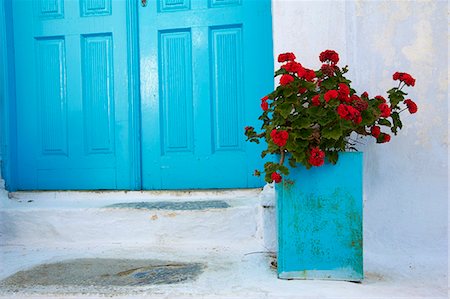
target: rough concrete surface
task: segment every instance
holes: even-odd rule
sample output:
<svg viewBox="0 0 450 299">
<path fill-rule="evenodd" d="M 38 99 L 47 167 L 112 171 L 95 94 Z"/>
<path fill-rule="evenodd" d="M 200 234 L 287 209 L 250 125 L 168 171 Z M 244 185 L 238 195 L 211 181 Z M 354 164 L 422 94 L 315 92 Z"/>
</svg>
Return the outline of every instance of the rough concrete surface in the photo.
<svg viewBox="0 0 450 299">
<path fill-rule="evenodd" d="M 9 277 L 9 286 L 4 283 L 0 290 L 0 298 L 142 298 L 343 298 L 447 298 L 447 277 L 441 255 L 411 256 L 404 250 L 364 248 L 365 280 L 361 284 L 333 281 L 290 281 L 277 279 L 270 250 L 264 247 L 263 236 L 267 236 L 264 230 L 261 205 L 258 191 L 249 193 L 234 192 L 215 196 L 205 194 L 203 200 L 223 200 L 229 204 L 230 208 L 174 211 L 101 208 L 115 203 L 136 202 L 134 194 L 123 194 L 121 198 L 106 199 L 103 194 L 86 193 L 59 198 L 53 193 L 25 194 L 17 193 L 13 199 L 4 198 L 0 199 L 0 280 Z M 77 271 L 68 271 L 58 274 L 57 265 L 67 266 L 75 260 L 82 261 L 104 262 L 108 261 L 121 260 L 116 264 L 108 262 L 112 271 L 102 272 L 101 267 L 92 272 L 78 266 Z M 162 265 L 168 262 L 187 266 L 179 269 L 185 280 L 175 281 L 170 279 L 171 273 L 165 268 L 151 268 L 157 261 Z M 123 273 L 133 285 L 122 285 L 118 282 L 108 284 L 95 276 L 94 272 L 101 275 Z M 53 277 L 53 283 L 26 283 L 23 272 L 34 268 L 35 278 L 44 279 L 35 273 Z M 169 201 L 192 201 L 192 197 L 186 195 L 169 199 Z M 148 202 L 168 201 L 163 194 L 158 197 L 150 198 Z M 137 285 L 138 280 L 153 277 L 153 283 Z M 194 272 L 199 275 L 185 275 L 184 270 Z M 86 284 L 69 283 L 85 279 Z"/>
</svg>

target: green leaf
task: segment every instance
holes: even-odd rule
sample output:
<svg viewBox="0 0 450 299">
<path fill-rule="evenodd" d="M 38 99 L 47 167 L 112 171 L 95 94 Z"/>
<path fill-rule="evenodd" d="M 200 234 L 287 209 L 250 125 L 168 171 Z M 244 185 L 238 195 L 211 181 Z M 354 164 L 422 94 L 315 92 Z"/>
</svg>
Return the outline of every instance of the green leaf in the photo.
<svg viewBox="0 0 450 299">
<path fill-rule="evenodd" d="M 323 117 L 327 114 L 327 110 L 320 106 L 314 106 L 307 109 L 307 112 L 310 117 L 315 119 Z"/>
<path fill-rule="evenodd" d="M 296 162 L 297 164 L 295 157 L 293 156 L 291 156 L 288 161 L 289 161 L 289 166 L 292 167 L 296 167 Z"/>
<path fill-rule="evenodd" d="M 381 118 L 381 119 L 378 120 L 378 124 L 381 125 L 382 125 L 390 127 L 392 126 L 391 122 L 389 120 Z"/>
<path fill-rule="evenodd" d="M 305 151 L 294 151 L 296 152 L 292 152 L 292 154 L 295 159 L 297 163 L 301 163 L 306 157 L 306 155 Z"/>
<path fill-rule="evenodd" d="M 281 104 L 277 106 L 277 110 L 282 116 L 285 119 L 289 116 L 292 110 L 292 106 L 289 104 Z"/>
<path fill-rule="evenodd" d="M 293 123 L 293 125 L 294 127 L 299 129 L 308 128 L 311 124 L 311 122 L 309 118 L 307 117 L 297 117 Z"/>
<path fill-rule="evenodd" d="M 283 165 L 278 165 L 278 170 L 284 175 L 288 175 L 289 173 L 289 171 L 287 167 Z"/>
<path fill-rule="evenodd" d="M 391 129 L 391 130 L 396 136 L 398 129 L 402 129 L 402 125 L 403 126 L 398 112 L 393 112 L 391 115 L 391 117 L 393 121 L 393 125 Z"/>
<path fill-rule="evenodd" d="M 373 109 L 368 109 L 361 112 L 362 120 L 361 124 L 362 126 L 367 125 L 372 125 L 376 118 L 374 111 L 373 113 Z"/>
<path fill-rule="evenodd" d="M 338 140 L 342 135 L 342 130 L 340 124 L 338 124 L 333 127 L 329 127 L 323 128 L 322 133 L 322 137 L 330 139 Z"/>
<path fill-rule="evenodd" d="M 268 150 L 264 150 L 263 152 L 262 150 L 261 157 L 261 158 L 265 158 L 265 156 L 270 152 Z"/>
<path fill-rule="evenodd" d="M 284 68 L 281 68 L 275 72 L 275 77 L 279 75 L 285 74 L 288 73 Z"/>
<path fill-rule="evenodd" d="M 310 129 L 301 129 L 300 131 L 299 129 L 298 137 L 302 139 L 306 139 L 310 137 L 312 132 Z"/>
<path fill-rule="evenodd" d="M 321 82 L 321 87 L 323 87 L 329 90 L 337 88 L 336 87 L 336 83 L 334 78 L 332 77 L 333 78 L 329 78 Z"/>
<path fill-rule="evenodd" d="M 336 151 L 327 151 L 326 155 L 331 164 L 336 164 L 338 160 L 338 152 Z"/>
<path fill-rule="evenodd" d="M 283 91 L 283 95 L 286 99 L 287 98 L 293 95 L 294 94 L 294 90 L 291 88 L 285 88 Z"/>
<path fill-rule="evenodd" d="M 325 117 L 322 117 L 318 119 L 318 123 L 323 126 L 333 121 L 337 118 L 337 115 L 334 110 L 329 110 Z"/>
<path fill-rule="evenodd" d="M 389 97 L 390 101 L 392 107 L 396 107 L 404 98 L 403 96 L 394 96 L 394 95 Z"/>
</svg>

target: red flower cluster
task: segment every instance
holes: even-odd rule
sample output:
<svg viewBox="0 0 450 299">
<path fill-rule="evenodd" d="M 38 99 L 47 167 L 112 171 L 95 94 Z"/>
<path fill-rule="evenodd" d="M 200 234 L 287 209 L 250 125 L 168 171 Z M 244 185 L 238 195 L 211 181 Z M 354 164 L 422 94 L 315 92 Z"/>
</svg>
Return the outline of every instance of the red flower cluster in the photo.
<svg viewBox="0 0 450 299">
<path fill-rule="evenodd" d="M 377 139 L 377 143 L 386 143 L 390 141 L 391 140 L 391 136 L 389 134 L 385 133 L 382 133 L 378 136 L 380 137 L 376 137 Z"/>
<path fill-rule="evenodd" d="M 362 112 L 363 111 L 367 109 L 369 105 L 368 103 L 357 96 L 355 95 L 353 95 L 351 96 L 352 104 L 357 110 Z"/>
<path fill-rule="evenodd" d="M 414 86 L 415 84 L 415 79 L 409 74 L 408 73 L 396 72 L 393 76 L 393 80 L 400 80 L 400 81 L 405 83 L 408 86 Z"/>
<path fill-rule="evenodd" d="M 267 111 L 268 109 L 268 102 L 267 104 L 268 97 L 266 96 L 262 98 L 261 101 L 261 107 L 263 111 Z"/>
<path fill-rule="evenodd" d="M 280 79 L 280 85 L 284 85 L 283 86 L 287 85 L 292 82 L 294 81 L 294 77 L 288 74 L 283 74 Z"/>
<path fill-rule="evenodd" d="M 377 99 L 383 102 L 384 103 L 386 103 L 386 99 L 380 95 L 378 95 L 374 97 L 376 98 L 374 99 Z"/>
<path fill-rule="evenodd" d="M 391 110 L 387 103 L 382 103 L 377 107 L 380 109 L 381 113 L 380 117 L 386 118 L 390 116 L 391 114 Z"/>
<path fill-rule="evenodd" d="M 289 135 L 287 131 L 283 130 L 278 131 L 275 129 L 273 129 L 270 135 L 274 143 L 280 147 L 283 147 L 286 143 L 288 139 Z"/>
<path fill-rule="evenodd" d="M 381 130 L 379 126 L 373 125 L 375 126 L 372 126 L 371 130 L 371 134 L 373 137 L 378 138 L 381 133 Z"/>
<path fill-rule="evenodd" d="M 296 59 L 296 57 L 293 53 L 289 52 L 287 53 L 279 54 L 278 58 L 278 62 L 282 63 L 280 62 L 292 61 Z"/>
<path fill-rule="evenodd" d="M 304 70 L 303 66 L 299 63 L 294 61 L 290 61 L 280 67 L 282 68 L 289 72 L 293 72 L 298 73 L 298 72 L 302 73 L 302 69 L 304 72 Z"/>
<path fill-rule="evenodd" d="M 369 96 L 367 92 L 365 92 L 361 94 L 361 97 L 368 98 Z"/>
<path fill-rule="evenodd" d="M 306 92 L 308 90 L 306 88 L 302 87 L 299 88 L 299 93 L 302 94 Z"/>
<path fill-rule="evenodd" d="M 341 83 L 339 85 L 338 91 L 339 95 L 339 99 L 344 102 L 349 102 L 351 101 L 349 97 L 350 91 L 350 89 L 347 84 Z"/>
<path fill-rule="evenodd" d="M 321 62 L 325 62 L 328 61 L 332 63 L 333 64 L 337 64 L 339 60 L 339 56 L 338 53 L 332 50 L 326 50 L 321 53 L 320 54 L 319 58 Z"/>
<path fill-rule="evenodd" d="M 324 164 L 325 153 L 319 148 L 317 147 L 315 147 L 311 149 L 309 160 L 308 160 L 311 165 L 316 166 L 320 166 Z"/>
<path fill-rule="evenodd" d="M 334 75 L 335 69 L 334 65 L 324 64 L 321 67 L 321 72 L 322 70 L 323 74 L 327 75 L 328 77 L 332 77 Z"/>
<path fill-rule="evenodd" d="M 273 172 L 271 176 L 271 178 L 275 183 L 279 183 L 283 180 L 282 179 L 281 175 L 276 172 Z"/>
<path fill-rule="evenodd" d="M 342 119 L 350 120 L 357 124 L 361 123 L 362 119 L 360 111 L 359 111 L 355 108 L 349 105 L 341 104 L 340 104 L 337 109 L 337 112 Z"/>
<path fill-rule="evenodd" d="M 338 91 L 334 90 L 331 90 L 327 91 L 324 95 L 324 99 L 327 103 L 332 99 L 333 99 L 337 98 L 339 94 Z"/>
<path fill-rule="evenodd" d="M 404 102 L 407 106 L 408 109 L 411 114 L 413 114 L 417 112 L 418 110 L 417 104 L 413 101 L 410 99 L 405 100 Z"/>
<path fill-rule="evenodd" d="M 391 137 L 390 135 L 386 133 L 382 133 L 380 127 L 376 125 L 375 125 L 371 127 L 371 135 L 377 139 L 377 143 L 385 143 L 390 141 Z"/>
<path fill-rule="evenodd" d="M 268 109 L 268 103 L 264 101 L 264 102 L 261 103 L 261 107 L 263 111 L 267 111 Z"/>
<path fill-rule="evenodd" d="M 312 105 L 315 106 L 320 106 L 320 104 L 319 95 L 315 95 L 311 100 L 312 101 Z"/>
<path fill-rule="evenodd" d="M 302 76 L 306 81 L 310 81 L 310 82 L 314 80 L 316 77 L 316 75 L 314 71 L 310 69 L 303 69 L 305 70 L 305 74 Z"/>
</svg>

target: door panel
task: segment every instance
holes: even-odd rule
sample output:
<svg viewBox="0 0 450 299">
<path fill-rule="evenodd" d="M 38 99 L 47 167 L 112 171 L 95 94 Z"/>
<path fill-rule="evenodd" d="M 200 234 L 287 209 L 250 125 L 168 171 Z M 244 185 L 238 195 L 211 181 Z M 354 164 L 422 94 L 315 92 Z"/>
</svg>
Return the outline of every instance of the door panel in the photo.
<svg viewBox="0 0 450 299">
<path fill-rule="evenodd" d="M 243 133 L 245 125 L 258 125 L 259 99 L 273 88 L 272 32 L 269 0 L 149 0 L 147 7 L 139 7 L 139 41 L 140 47 L 142 142 L 142 181 L 144 189 L 238 188 L 262 186 L 263 181 L 252 176 L 253 169 L 261 166 L 258 146 L 246 143 Z"/>
<path fill-rule="evenodd" d="M 128 139 L 129 134 L 128 127 L 129 121 L 126 14 L 126 2 L 110 0 L 38 0 L 34 1 L 14 0 L 13 4 L 16 68 L 17 96 L 18 190 L 42 189 L 131 189 L 130 177 L 132 162 L 129 158 Z"/>
</svg>

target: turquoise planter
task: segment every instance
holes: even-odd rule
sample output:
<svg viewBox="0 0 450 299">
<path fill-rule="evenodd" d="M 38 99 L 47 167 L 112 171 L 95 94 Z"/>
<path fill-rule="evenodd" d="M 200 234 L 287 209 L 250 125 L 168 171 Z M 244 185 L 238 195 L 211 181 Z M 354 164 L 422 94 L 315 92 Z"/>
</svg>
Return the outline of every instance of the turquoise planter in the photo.
<svg viewBox="0 0 450 299">
<path fill-rule="evenodd" d="M 334 165 L 328 164 L 308 170 L 300 165 L 296 168 L 291 168 L 289 176 L 276 186 L 279 249 L 278 256 L 278 277 L 282 279 L 318 279 L 359 281 L 363 279 L 362 191 L 363 157 L 362 152 L 340 153 L 338 164 Z"/>
</svg>

